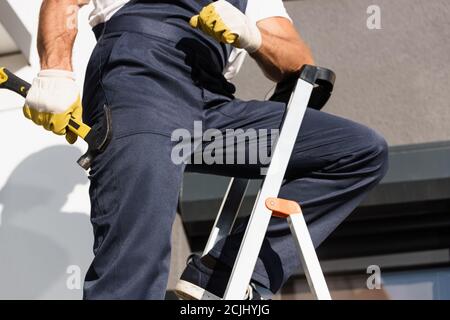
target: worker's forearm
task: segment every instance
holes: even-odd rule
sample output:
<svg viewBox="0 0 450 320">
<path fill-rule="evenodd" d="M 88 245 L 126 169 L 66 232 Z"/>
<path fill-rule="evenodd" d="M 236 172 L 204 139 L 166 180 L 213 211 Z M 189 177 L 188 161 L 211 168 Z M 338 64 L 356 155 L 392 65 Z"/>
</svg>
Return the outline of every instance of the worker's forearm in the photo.
<svg viewBox="0 0 450 320">
<path fill-rule="evenodd" d="M 299 70 L 304 64 L 314 64 L 314 60 L 311 51 L 304 41 L 298 36 L 284 37 L 276 35 L 267 31 L 263 28 L 260 28 L 262 39 L 262 45 L 259 50 L 251 54 L 251 55 L 262 69 L 267 77 L 275 82 L 279 82 L 285 78 Z"/>
<path fill-rule="evenodd" d="M 42 69 L 59 69 L 72 71 L 72 51 L 75 39 L 78 31 L 77 26 L 77 14 L 78 8 L 86 1 L 74 0 L 44 0 L 41 7 L 38 34 L 38 50 Z"/>
</svg>

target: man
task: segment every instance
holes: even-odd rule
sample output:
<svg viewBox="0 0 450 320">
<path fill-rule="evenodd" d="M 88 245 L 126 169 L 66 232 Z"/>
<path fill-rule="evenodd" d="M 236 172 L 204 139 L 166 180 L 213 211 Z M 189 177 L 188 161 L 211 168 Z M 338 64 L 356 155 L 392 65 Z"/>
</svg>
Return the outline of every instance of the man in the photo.
<svg viewBox="0 0 450 320">
<path fill-rule="evenodd" d="M 84 295 L 85 299 L 163 299 L 166 288 L 170 254 L 170 235 L 184 170 L 254 178 L 261 178 L 261 164 L 178 164 L 170 156 L 176 143 L 171 138 L 172 132 L 181 128 L 192 132 L 196 121 L 200 121 L 204 130 L 215 128 L 223 132 L 229 129 L 276 129 L 280 127 L 286 104 L 269 101 L 242 101 L 233 96 L 235 88 L 228 82 L 238 71 L 247 53 L 255 60 L 269 79 L 278 82 L 294 74 L 305 64 L 314 64 L 310 50 L 300 37 L 280 0 L 163 0 L 94 0 L 95 8 L 90 20 L 98 41 L 87 68 L 83 102 L 83 120 L 91 126 L 101 120 L 103 104 L 108 104 L 113 112 L 114 138 L 106 151 L 95 159 L 90 174 L 91 219 L 95 234 L 94 259 L 85 278 Z M 386 172 L 387 152 L 386 142 L 379 134 L 364 126 L 326 113 L 308 109 L 292 155 L 280 196 L 301 203 L 315 246 L 319 245 L 352 211 L 371 188 L 377 184 Z M 69 0 L 44 0 L 41 11 L 38 42 L 42 70 L 34 81 L 24 108 L 25 116 L 47 129 L 66 137 L 71 144 L 77 139 L 65 128 L 70 116 L 81 118 L 80 93 L 75 85 L 71 62 L 72 50 L 77 31 L 65 22 L 69 6 L 84 4 L 89 1 Z M 275 293 L 299 267 L 299 259 L 287 223 L 273 217 L 248 290 L 252 298 L 259 298 L 264 293 Z M 241 224 L 234 234 L 218 243 L 205 258 L 194 257 L 188 264 L 176 288 L 180 297 L 197 299 L 203 295 L 222 296 L 245 226 Z M 222 150 L 224 155 L 240 150 L 247 153 L 258 141 L 240 141 L 240 147 Z"/>
</svg>

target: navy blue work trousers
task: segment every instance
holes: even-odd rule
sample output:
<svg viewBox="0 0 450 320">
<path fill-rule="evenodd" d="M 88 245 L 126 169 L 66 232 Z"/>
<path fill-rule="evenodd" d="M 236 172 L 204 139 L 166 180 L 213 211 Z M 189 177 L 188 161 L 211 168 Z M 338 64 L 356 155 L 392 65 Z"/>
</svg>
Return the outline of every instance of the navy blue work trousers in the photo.
<svg viewBox="0 0 450 320">
<path fill-rule="evenodd" d="M 108 34 L 101 37 L 88 65 L 83 103 L 85 107 L 84 120 L 92 125 L 101 120 L 103 104 L 108 104 L 113 112 L 114 138 L 106 151 L 95 159 L 90 174 L 91 219 L 95 235 L 94 251 L 95 257 L 88 271 L 84 286 L 84 299 L 164 299 L 169 271 L 171 229 L 176 212 L 180 188 L 185 170 L 238 177 L 261 178 L 261 164 L 176 164 L 171 157 L 176 142 L 170 138 L 174 130 L 182 128 L 192 132 L 195 121 L 200 121 L 204 130 L 213 128 L 224 132 L 228 129 L 276 129 L 280 127 L 286 106 L 282 103 L 267 101 L 243 101 L 209 88 L 195 78 L 194 64 L 203 62 L 198 58 L 199 50 L 192 50 L 192 43 L 188 41 L 176 45 L 165 39 L 130 32 Z M 387 169 L 387 145 L 382 136 L 365 126 L 325 112 L 308 109 L 300 130 L 279 197 L 298 201 L 301 205 L 316 247 L 357 207 L 369 190 L 381 180 Z M 276 292 L 300 266 L 300 259 L 287 224 L 283 219 L 272 218 L 253 276 L 255 280 Z M 237 252 L 245 225 L 238 227 L 236 233 L 216 245 L 211 254 L 231 266 Z M 244 148 L 233 148 L 234 155 L 256 141 L 244 141 Z"/>
</svg>

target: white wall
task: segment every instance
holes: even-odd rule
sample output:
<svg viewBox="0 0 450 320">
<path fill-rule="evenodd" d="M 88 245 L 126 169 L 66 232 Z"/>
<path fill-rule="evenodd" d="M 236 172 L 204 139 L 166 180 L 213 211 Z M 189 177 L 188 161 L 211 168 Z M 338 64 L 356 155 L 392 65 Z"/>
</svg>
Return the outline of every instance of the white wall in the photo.
<svg viewBox="0 0 450 320">
<path fill-rule="evenodd" d="M 1 152 L 0 185 L 0 299 L 28 298 L 33 299 L 75 299 L 81 297 L 81 290 L 76 288 L 78 283 L 82 286 L 82 279 L 92 257 L 92 234 L 89 217 L 88 181 L 86 173 L 74 163 L 86 148 L 84 142 L 80 141 L 74 146 L 68 146 L 63 137 L 59 137 L 44 131 L 23 117 L 21 109 L 24 99 L 12 93 L 0 91 L 0 148 Z M 79 77 L 78 81 L 81 87 L 83 80 L 85 66 L 95 42 L 87 21 L 87 16 L 90 8 L 86 7 L 81 10 L 80 32 L 75 48 L 74 68 Z M 39 1 L 15 0 L 10 2 L 32 35 L 35 44 Z M 23 55 L 0 57 L 0 66 L 4 66 L 30 82 L 38 70 L 37 64 L 29 66 Z M 73 274 L 66 273 L 69 267 L 75 265 L 82 271 L 77 280 L 77 267 L 68 270 Z M 72 284 L 68 288 L 67 281 Z"/>
<path fill-rule="evenodd" d="M 3 55 L 9 53 L 18 51 L 18 49 L 16 43 L 12 40 L 10 36 L 4 28 L 0 23 L 0 55 Z"/>
</svg>

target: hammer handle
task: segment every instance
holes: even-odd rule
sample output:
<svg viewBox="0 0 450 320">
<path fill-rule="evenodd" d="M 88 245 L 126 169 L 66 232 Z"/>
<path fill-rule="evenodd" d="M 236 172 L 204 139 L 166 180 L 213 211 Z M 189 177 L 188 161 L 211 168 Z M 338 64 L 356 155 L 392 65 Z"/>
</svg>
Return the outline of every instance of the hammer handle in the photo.
<svg viewBox="0 0 450 320">
<path fill-rule="evenodd" d="M 21 79 L 15 75 L 5 68 L 0 68 L 0 88 L 8 89 L 15 92 L 25 98 L 27 98 L 26 97 L 31 86 L 29 83 Z"/>
<path fill-rule="evenodd" d="M 15 92 L 25 98 L 26 97 L 31 86 L 28 82 L 18 77 L 11 72 L 5 68 L 0 68 L 0 88 L 8 89 Z M 67 127 L 71 131 L 84 140 L 91 130 L 91 128 L 82 122 L 72 117 L 71 118 Z"/>
</svg>

